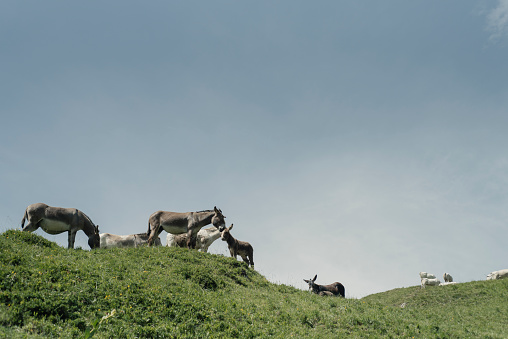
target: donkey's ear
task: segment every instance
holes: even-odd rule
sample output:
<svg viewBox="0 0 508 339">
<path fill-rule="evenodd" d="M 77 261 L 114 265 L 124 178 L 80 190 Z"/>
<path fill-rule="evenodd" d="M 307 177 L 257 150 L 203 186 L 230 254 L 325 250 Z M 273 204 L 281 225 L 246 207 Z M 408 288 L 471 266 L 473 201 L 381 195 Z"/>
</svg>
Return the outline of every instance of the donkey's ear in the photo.
<svg viewBox="0 0 508 339">
<path fill-rule="evenodd" d="M 312 282 L 314 282 L 317 278 L 317 273 L 314 278 L 313 277 Z"/>
<path fill-rule="evenodd" d="M 231 226 L 227 229 L 230 230 L 233 228 L 233 224 L 231 224 Z"/>
<path fill-rule="evenodd" d="M 309 283 L 311 281 L 304 279 L 303 280 L 307 283 Z"/>
</svg>

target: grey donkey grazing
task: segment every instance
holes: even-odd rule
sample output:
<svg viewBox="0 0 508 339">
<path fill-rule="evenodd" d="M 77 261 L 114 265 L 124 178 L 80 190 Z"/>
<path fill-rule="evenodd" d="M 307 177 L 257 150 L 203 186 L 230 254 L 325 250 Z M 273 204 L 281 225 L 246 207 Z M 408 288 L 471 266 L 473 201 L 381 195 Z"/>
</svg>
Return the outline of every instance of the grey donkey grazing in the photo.
<svg viewBox="0 0 508 339">
<path fill-rule="evenodd" d="M 227 242 L 228 246 L 231 256 L 235 258 L 239 255 L 241 256 L 244 262 L 245 262 L 253 268 L 254 268 L 253 253 L 253 248 L 250 243 L 244 241 L 240 241 L 236 239 L 232 236 L 230 232 L 233 227 L 232 223 L 230 227 L 221 232 L 221 239 Z"/>
<path fill-rule="evenodd" d="M 99 229 L 86 214 L 81 211 L 74 208 L 69 208 L 53 207 L 42 203 L 30 204 L 26 209 L 21 222 L 22 231 L 32 232 L 36 230 L 40 227 L 47 233 L 52 234 L 59 234 L 64 232 L 68 232 L 68 248 L 74 248 L 76 233 L 81 230 L 88 236 L 88 243 L 91 249 L 100 248 L 100 242 Z M 26 220 L 29 222 L 24 226 Z"/>
</svg>

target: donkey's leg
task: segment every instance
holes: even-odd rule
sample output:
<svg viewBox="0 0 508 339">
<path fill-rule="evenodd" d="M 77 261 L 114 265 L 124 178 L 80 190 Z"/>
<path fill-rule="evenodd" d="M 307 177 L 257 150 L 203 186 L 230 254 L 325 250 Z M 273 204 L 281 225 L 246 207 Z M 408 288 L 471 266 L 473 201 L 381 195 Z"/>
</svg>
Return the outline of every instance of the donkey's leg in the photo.
<svg viewBox="0 0 508 339">
<path fill-rule="evenodd" d="M 243 254 L 240 254 L 243 260 L 247 265 L 248 267 L 249 265 L 249 260 L 247 256 L 248 255 L 241 253 Z"/>
<path fill-rule="evenodd" d="M 39 223 L 34 223 L 30 221 L 29 221 L 26 226 L 25 225 L 22 229 L 22 231 L 27 232 L 32 232 L 38 229 L 39 227 Z"/>
<path fill-rule="evenodd" d="M 78 230 L 74 231 L 72 229 L 68 231 L 68 247 L 69 249 L 74 248 L 75 239 L 77 231 Z"/>
<path fill-rule="evenodd" d="M 152 246 L 153 245 L 155 240 L 159 235 L 162 231 L 162 228 L 158 220 L 157 220 L 152 224 L 151 225 L 149 220 L 149 231 L 148 246 Z"/>
<path fill-rule="evenodd" d="M 250 253 L 249 255 L 250 265 L 253 269 L 254 268 L 253 253 Z"/>
<path fill-rule="evenodd" d="M 27 225 L 23 227 L 23 224 L 22 225 L 22 231 L 32 232 L 36 230 L 40 227 L 40 223 L 42 219 L 37 220 L 35 216 L 31 216 L 27 215 L 27 221 L 28 221 Z M 22 223 L 24 223 L 25 219 L 25 216 L 22 221 Z"/>
<path fill-rule="evenodd" d="M 196 247 L 196 243 L 197 239 L 196 234 L 194 234 L 192 230 L 189 230 L 187 233 L 187 248 L 192 249 L 193 249 Z"/>
</svg>

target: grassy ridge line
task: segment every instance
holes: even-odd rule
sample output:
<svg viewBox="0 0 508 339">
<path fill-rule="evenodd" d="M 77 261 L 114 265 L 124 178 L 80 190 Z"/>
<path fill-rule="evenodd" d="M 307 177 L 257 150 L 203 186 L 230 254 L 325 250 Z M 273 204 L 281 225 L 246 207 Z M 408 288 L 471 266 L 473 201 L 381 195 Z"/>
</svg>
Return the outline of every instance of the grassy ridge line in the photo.
<svg viewBox="0 0 508 339">
<path fill-rule="evenodd" d="M 380 303 L 394 307 L 404 308 L 405 312 L 419 318 L 419 323 L 435 327 L 437 332 L 443 328 L 449 329 L 451 333 L 461 333 L 461 337 L 508 338 L 508 279 L 493 281 L 476 281 L 445 286 L 429 287 L 422 289 L 418 286 L 413 287 L 396 289 L 382 293 L 374 294 L 362 299 L 373 303 Z"/>
<path fill-rule="evenodd" d="M 361 300 L 319 297 L 289 286 L 269 283 L 264 277 L 234 259 L 185 249 L 160 247 L 85 251 L 80 249 L 67 250 L 37 235 L 11 230 L 0 234 L 0 337 L 19 338 L 55 337 L 78 338 L 93 335 L 98 338 L 130 338 L 139 337 L 180 338 L 279 337 L 319 338 L 348 336 L 355 337 L 481 337 L 508 338 L 507 313 L 508 281 L 476 282 L 421 290 L 417 287 L 398 289 L 366 297 Z"/>
</svg>

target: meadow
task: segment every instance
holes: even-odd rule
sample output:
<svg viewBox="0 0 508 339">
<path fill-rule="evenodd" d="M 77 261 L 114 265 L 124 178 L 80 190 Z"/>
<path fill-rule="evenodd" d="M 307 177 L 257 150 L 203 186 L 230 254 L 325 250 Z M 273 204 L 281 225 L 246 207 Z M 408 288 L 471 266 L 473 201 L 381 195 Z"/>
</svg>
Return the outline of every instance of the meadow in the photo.
<svg viewBox="0 0 508 339">
<path fill-rule="evenodd" d="M 508 338 L 508 279 L 495 281 L 479 281 L 422 289 L 418 286 L 396 289 L 358 299 L 317 296 L 290 286 L 271 283 L 263 276 L 232 258 L 185 249 L 165 247 L 87 250 L 80 249 L 68 250 L 38 235 L 9 229 L 0 235 L 0 338 L 267 338 L 343 338 Z"/>
</svg>

